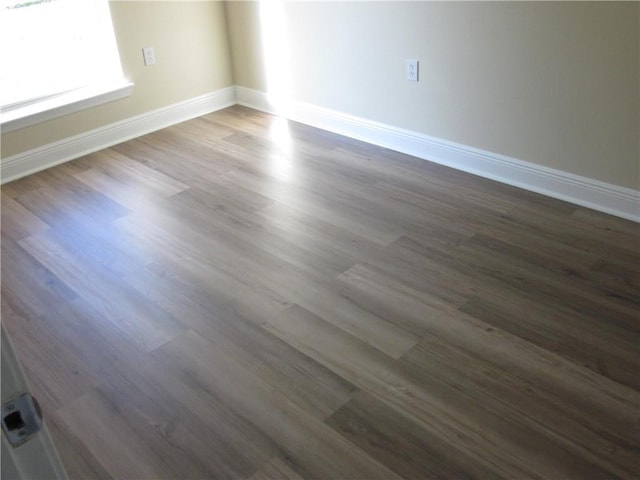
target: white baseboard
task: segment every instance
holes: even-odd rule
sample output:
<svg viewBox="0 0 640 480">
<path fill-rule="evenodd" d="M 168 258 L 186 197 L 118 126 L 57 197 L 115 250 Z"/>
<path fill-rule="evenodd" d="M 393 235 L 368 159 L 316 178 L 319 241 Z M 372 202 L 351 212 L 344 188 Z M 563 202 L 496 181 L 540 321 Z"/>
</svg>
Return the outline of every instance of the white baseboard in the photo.
<svg viewBox="0 0 640 480">
<path fill-rule="evenodd" d="M 286 116 L 293 120 L 474 174 L 631 220 L 640 222 L 640 192 L 494 153 L 455 143 L 301 102 L 291 102 L 286 111 Z M 271 103 L 266 93 L 239 86 L 227 88 L 165 107 L 3 159 L 0 165 L 0 180 L 5 183 L 133 138 L 236 104 L 271 113 L 282 113 Z"/>
<path fill-rule="evenodd" d="M 357 117 L 309 104 L 293 101 L 286 107 L 286 116 L 292 120 L 414 156 L 463 171 L 600 211 L 640 223 L 640 192 L 494 153 Z M 264 92 L 236 86 L 236 96 L 238 104 L 271 113 L 280 113 Z"/>
<path fill-rule="evenodd" d="M 2 159 L 0 166 L 0 174 L 1 182 L 5 183 L 122 142 L 190 119 L 210 113 L 235 104 L 235 87 L 228 87 L 223 89 L 161 108 L 111 124 L 31 150 Z"/>
</svg>

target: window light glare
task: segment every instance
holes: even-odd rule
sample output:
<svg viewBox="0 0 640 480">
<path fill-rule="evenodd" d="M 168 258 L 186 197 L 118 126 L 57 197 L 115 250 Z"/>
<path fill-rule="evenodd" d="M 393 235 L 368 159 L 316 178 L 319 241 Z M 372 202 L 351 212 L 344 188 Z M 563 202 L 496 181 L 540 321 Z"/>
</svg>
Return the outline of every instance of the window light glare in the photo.
<svg viewBox="0 0 640 480">
<path fill-rule="evenodd" d="M 6 110 L 79 88 L 115 82 L 122 79 L 122 72 L 107 0 L 0 0 L 0 37 L 0 42 L 4 45 L 0 75 L 0 105 Z"/>
<path fill-rule="evenodd" d="M 286 34 L 286 24 L 283 0 L 260 0 L 260 17 L 262 37 L 263 53 L 266 75 L 268 99 L 277 113 L 281 115 L 287 115 L 291 94 L 288 45 Z"/>
</svg>

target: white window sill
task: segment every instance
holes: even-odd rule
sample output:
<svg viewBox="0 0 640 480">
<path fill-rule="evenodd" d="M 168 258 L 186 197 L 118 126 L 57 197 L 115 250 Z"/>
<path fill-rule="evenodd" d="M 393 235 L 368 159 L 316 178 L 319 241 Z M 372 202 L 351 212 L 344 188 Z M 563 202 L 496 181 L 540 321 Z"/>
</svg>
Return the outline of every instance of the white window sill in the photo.
<svg viewBox="0 0 640 480">
<path fill-rule="evenodd" d="M 51 97 L 35 103 L 0 112 L 0 126 L 2 133 L 9 132 L 26 127 L 85 109 L 123 98 L 130 96 L 135 84 L 124 81 L 112 84 L 82 88 Z"/>
</svg>

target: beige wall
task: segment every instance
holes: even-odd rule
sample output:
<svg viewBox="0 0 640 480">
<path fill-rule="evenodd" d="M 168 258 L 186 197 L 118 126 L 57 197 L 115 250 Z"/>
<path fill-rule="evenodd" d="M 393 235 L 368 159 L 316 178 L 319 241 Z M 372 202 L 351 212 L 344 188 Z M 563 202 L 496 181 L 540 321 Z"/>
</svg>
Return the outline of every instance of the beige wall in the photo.
<svg viewBox="0 0 640 480">
<path fill-rule="evenodd" d="M 260 10 L 256 2 L 248 1 L 227 1 L 226 6 L 226 16 L 230 47 L 234 49 L 231 53 L 232 68 L 235 84 L 252 88 L 262 91 L 266 91 L 266 77 L 263 54 L 261 46 L 261 39 Z"/>
<path fill-rule="evenodd" d="M 285 14 L 290 52 L 291 94 L 294 99 L 572 173 L 633 189 L 640 188 L 640 64 L 640 4 L 636 2 L 528 2 L 285 2 Z M 267 88 L 261 58 L 259 9 L 256 3 L 231 2 L 226 6 L 236 84 L 260 90 Z M 420 83 L 410 83 L 404 78 L 405 58 L 420 58 Z"/>
<path fill-rule="evenodd" d="M 125 77 L 136 84 L 130 97 L 2 135 L 2 158 L 19 153 L 152 110 L 218 90 L 233 85 L 226 27 L 224 2 L 204 1 L 144 1 L 136 2 L 110 1 L 110 7 Z M 154 46 L 156 64 L 144 67 L 141 51 L 142 46 Z"/>
<path fill-rule="evenodd" d="M 292 97 L 305 102 L 629 188 L 640 189 L 640 4 L 636 2 L 495 2 L 318 2 L 285 2 L 286 33 L 290 49 L 289 64 Z M 111 1 L 111 9 L 125 76 L 136 83 L 131 97 L 2 135 L 2 157 L 7 157 L 164 106 L 236 84 L 260 90 L 267 90 L 261 42 L 260 16 L 257 2 L 194 1 L 153 1 L 135 2 Z M 405 58 L 421 59 L 421 81 L 416 84 L 404 80 Z M 153 44 L 158 62 L 149 68 L 143 65 L 140 48 Z"/>
</svg>

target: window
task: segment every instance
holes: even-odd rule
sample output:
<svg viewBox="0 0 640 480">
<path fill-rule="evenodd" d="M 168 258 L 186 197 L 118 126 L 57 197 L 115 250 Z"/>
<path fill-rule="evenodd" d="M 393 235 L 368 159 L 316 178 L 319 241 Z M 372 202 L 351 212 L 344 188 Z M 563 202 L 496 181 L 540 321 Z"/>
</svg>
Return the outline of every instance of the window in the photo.
<svg viewBox="0 0 640 480">
<path fill-rule="evenodd" d="M 129 94 L 132 86 L 124 81 L 107 0 L 0 0 L 0 43 L 2 50 L 0 69 L 0 106 L 2 110 L 2 126 L 4 131 L 34 123 L 100 103 Z"/>
</svg>

